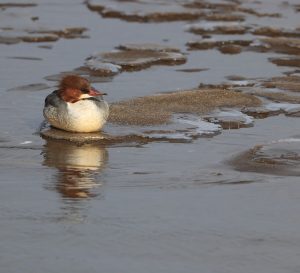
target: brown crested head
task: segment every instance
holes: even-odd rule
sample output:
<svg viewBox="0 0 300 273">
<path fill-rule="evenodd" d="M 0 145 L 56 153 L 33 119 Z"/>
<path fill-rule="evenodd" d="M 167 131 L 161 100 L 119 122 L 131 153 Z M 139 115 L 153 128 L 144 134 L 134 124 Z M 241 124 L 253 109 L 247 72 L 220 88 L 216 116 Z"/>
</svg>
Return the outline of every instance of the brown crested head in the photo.
<svg viewBox="0 0 300 273">
<path fill-rule="evenodd" d="M 62 78 L 59 85 L 59 89 L 61 90 L 65 90 L 69 88 L 76 89 L 80 90 L 80 89 L 84 88 L 89 89 L 90 87 L 88 80 L 80 76 L 76 75 L 67 75 Z"/>
<path fill-rule="evenodd" d="M 76 75 L 68 75 L 64 77 L 63 77 L 61 81 L 60 81 L 58 94 L 60 98 L 67 102 L 74 103 L 80 100 L 85 99 L 96 96 L 101 96 L 106 94 L 102 93 L 93 88 L 90 84 L 88 80 L 80 76 Z"/>
</svg>

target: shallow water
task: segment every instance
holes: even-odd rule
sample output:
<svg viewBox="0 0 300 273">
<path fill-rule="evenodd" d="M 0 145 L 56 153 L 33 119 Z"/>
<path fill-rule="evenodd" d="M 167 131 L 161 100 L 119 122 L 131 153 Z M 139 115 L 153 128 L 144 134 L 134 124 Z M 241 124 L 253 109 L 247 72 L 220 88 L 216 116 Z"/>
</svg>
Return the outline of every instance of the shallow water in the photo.
<svg viewBox="0 0 300 273">
<path fill-rule="evenodd" d="M 187 63 L 171 65 L 157 64 L 139 71 L 124 71 L 111 77 L 95 77 L 93 85 L 109 94 L 107 99 L 110 103 L 161 92 L 192 89 L 202 84 L 242 84 L 241 92 L 265 91 L 288 92 L 284 90 L 263 88 L 260 84 L 295 68 L 287 66 L 276 66 L 269 59 L 296 55 L 268 51 L 264 53 L 243 49 L 240 54 L 223 54 L 216 49 L 189 51 L 186 43 L 202 37 L 187 31 L 187 25 L 193 23 L 208 23 L 206 20 L 184 20 L 168 22 L 142 23 L 115 18 L 103 18 L 80 1 L 58 1 L 40 0 L 35 7 L 9 7 L 0 10 L 1 27 L 12 27 L 10 35 L 14 37 L 28 28 L 55 30 L 74 27 L 88 28 L 83 37 L 68 39 L 61 37 L 55 42 L 0 44 L 0 125 L 0 182 L 1 230 L 0 266 L 3 272 L 178 272 L 271 272 L 299 272 L 299 224 L 299 170 L 289 172 L 289 168 L 274 173 L 236 167 L 229 161 L 258 145 L 268 145 L 279 140 L 294 139 L 299 136 L 300 118 L 287 116 L 290 111 L 296 111 L 300 105 L 268 100 L 262 97 L 264 111 L 276 112 L 274 116 L 266 114 L 264 119 L 249 118 L 243 109 L 221 109 L 202 117 L 179 115 L 173 117 L 175 123 L 167 126 L 161 125 L 157 128 L 128 126 L 124 129 L 111 124 L 106 127 L 117 135 L 125 132 L 152 135 L 152 139 L 102 145 L 98 143 L 82 144 L 40 138 L 39 127 L 43 120 L 42 111 L 44 97 L 54 89 L 57 82 L 45 79 L 50 76 L 73 70 L 84 65 L 87 58 L 97 53 L 110 52 L 120 45 L 152 43 L 178 48 L 187 58 Z M 246 1 L 244 5 L 262 13 L 281 13 L 282 17 L 261 17 L 241 12 L 245 19 L 244 24 L 252 28 L 256 25 L 278 27 L 299 33 L 299 13 L 294 5 L 297 1 L 284 2 Z M 236 35 L 212 34 L 214 40 L 249 39 L 259 38 L 250 33 Z M 274 154 L 280 158 L 281 153 L 297 157 L 297 146 L 283 145 Z M 232 122 L 244 122 L 247 126 L 231 126 L 221 129 L 222 122 L 227 123 Z M 144 11 L 157 9 L 157 1 L 138 1 L 150 6 Z M 177 4 L 188 1 L 172 1 L 175 10 L 185 9 Z M 232 75 L 241 76 L 242 82 L 228 80 Z M 211 130 L 212 134 L 198 135 L 203 128 Z M 245 87 L 244 81 L 254 83 L 255 87 Z M 220 119 L 208 125 L 203 120 Z M 136 6 L 134 0 L 128 8 L 129 12 Z M 168 11 L 167 1 L 159 1 L 165 5 Z M 267 155 L 273 157 L 273 149 Z"/>
</svg>

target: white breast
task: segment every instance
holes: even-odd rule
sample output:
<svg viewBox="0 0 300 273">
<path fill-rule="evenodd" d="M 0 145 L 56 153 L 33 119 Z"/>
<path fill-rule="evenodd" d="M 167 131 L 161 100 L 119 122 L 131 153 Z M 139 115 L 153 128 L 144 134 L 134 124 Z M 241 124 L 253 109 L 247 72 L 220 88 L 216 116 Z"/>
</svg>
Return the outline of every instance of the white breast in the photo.
<svg viewBox="0 0 300 273">
<path fill-rule="evenodd" d="M 57 107 L 49 106 L 44 108 L 44 115 L 51 125 L 58 128 L 68 131 L 77 132 L 93 132 L 101 130 L 106 121 L 108 115 L 109 105 L 104 101 L 99 102 L 101 103 L 96 103 L 92 100 L 81 100 L 75 103 L 65 103 Z"/>
</svg>

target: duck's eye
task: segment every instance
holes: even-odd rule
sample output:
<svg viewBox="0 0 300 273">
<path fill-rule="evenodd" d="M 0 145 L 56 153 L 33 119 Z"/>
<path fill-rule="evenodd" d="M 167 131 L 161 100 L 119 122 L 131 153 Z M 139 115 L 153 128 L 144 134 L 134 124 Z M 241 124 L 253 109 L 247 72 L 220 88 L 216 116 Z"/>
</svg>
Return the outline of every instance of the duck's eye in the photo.
<svg viewBox="0 0 300 273">
<path fill-rule="evenodd" d="M 81 88 L 80 91 L 85 94 L 89 93 L 89 89 L 87 88 Z"/>
</svg>

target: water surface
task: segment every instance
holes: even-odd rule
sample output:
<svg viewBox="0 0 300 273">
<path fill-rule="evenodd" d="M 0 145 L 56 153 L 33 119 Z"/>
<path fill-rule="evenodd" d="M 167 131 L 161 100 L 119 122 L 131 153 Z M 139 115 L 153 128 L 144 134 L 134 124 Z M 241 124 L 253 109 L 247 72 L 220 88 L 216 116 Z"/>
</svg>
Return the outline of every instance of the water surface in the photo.
<svg viewBox="0 0 300 273">
<path fill-rule="evenodd" d="M 173 141 L 182 128 L 179 122 L 164 139 L 108 145 L 96 143 L 81 145 L 74 143 L 41 138 L 38 131 L 43 118 L 42 112 L 44 97 L 57 86 L 56 75 L 84 66 L 86 59 L 96 53 L 110 52 L 120 45 L 153 43 L 178 48 L 187 58 L 186 63 L 171 65 L 157 64 L 138 71 L 124 71 L 111 77 L 93 77 L 94 86 L 108 93 L 107 99 L 110 103 L 164 92 L 186 90 L 203 85 L 245 85 L 228 79 L 242 79 L 255 85 L 238 88 L 241 93 L 274 92 L 289 93 L 278 86 L 270 90 L 261 83 L 276 77 L 285 76 L 285 72 L 297 74 L 297 67 L 279 66 L 271 62 L 270 58 L 288 57 L 297 58 L 296 52 L 278 52 L 278 46 L 261 52 L 254 46 L 241 46 L 240 54 L 224 54 L 216 47 L 206 50 L 189 50 L 188 41 L 201 40 L 203 36 L 188 31 L 187 25 L 196 23 L 211 27 L 211 17 L 145 22 L 108 17 L 91 10 L 81 1 L 58 1 L 38 0 L 35 6 L 21 7 L 7 7 L 0 9 L 1 37 L 13 37 L 14 44 L 0 43 L 0 99 L 0 174 L 1 237 L 0 264 L 3 272 L 73 272 L 179 272 L 267 272 L 299 272 L 299 225 L 299 172 L 289 173 L 238 170 L 228 162 L 257 145 L 268 145 L 275 141 L 299 137 L 300 121 L 296 114 L 291 118 L 284 109 L 292 109 L 289 105 L 274 106 L 271 99 L 259 95 L 267 111 L 277 112 L 263 119 L 251 119 L 251 126 L 230 127 L 208 137 L 190 137 L 188 141 Z M 246 25 L 248 30 L 243 34 L 224 34 L 208 33 L 213 41 L 252 40 L 258 45 L 268 37 L 252 34 L 254 29 L 261 26 L 274 27 L 291 31 L 299 40 L 299 12 L 296 7 L 297 1 L 260 1 L 247 1 L 239 8 L 250 8 L 260 13 L 279 13 L 281 17 L 268 15 L 260 16 L 239 9 L 233 13 L 244 18 L 243 22 L 237 21 L 238 25 Z M 220 13 L 220 6 L 203 9 L 187 7 L 188 1 L 123 1 L 103 1 L 102 3 L 130 14 L 144 5 L 143 13 L 161 11 Z M 55 41 L 25 42 L 19 38 L 30 35 L 29 29 L 53 31 L 58 31 L 67 28 L 87 28 L 82 34 L 69 37 L 60 34 Z M 242 109 L 221 109 L 210 114 L 214 117 L 230 113 Z M 141 132 L 139 127 L 127 126 L 126 131 Z M 228 5 L 235 2 L 223 1 Z"/>
</svg>

